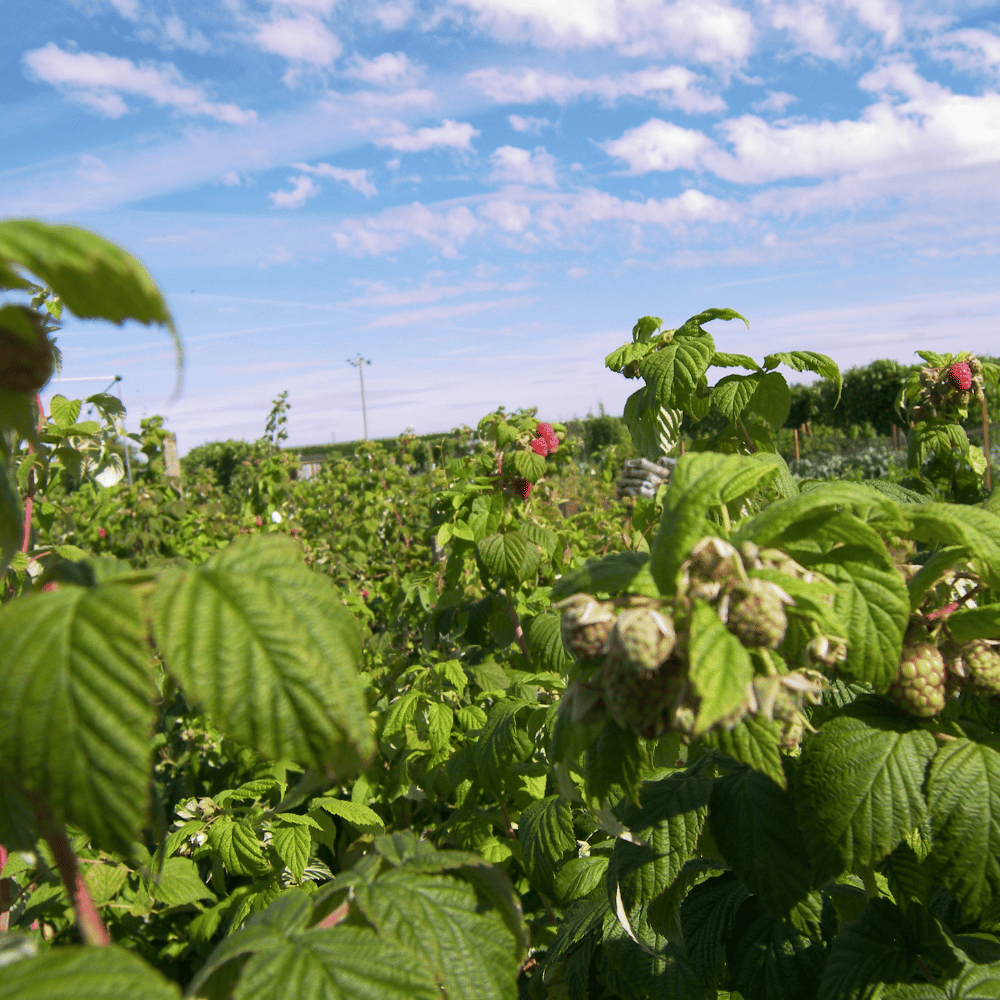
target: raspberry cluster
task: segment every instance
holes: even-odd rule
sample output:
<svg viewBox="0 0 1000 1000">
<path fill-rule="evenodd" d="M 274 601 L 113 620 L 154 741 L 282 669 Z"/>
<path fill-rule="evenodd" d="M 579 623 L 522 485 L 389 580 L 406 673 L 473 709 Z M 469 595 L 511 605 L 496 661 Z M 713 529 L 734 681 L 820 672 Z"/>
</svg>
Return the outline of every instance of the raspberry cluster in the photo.
<svg viewBox="0 0 1000 1000">
<path fill-rule="evenodd" d="M 631 595 L 605 601 L 581 592 L 555 605 L 562 612 L 561 631 L 564 647 L 580 661 L 579 679 L 568 687 L 562 710 L 568 712 L 571 721 L 592 724 L 609 715 L 619 726 L 633 728 L 642 738 L 655 739 L 670 729 L 688 734 L 692 733 L 700 702 L 688 679 L 690 616 L 695 600 L 708 601 L 728 629 L 749 649 L 761 651 L 778 647 L 788 630 L 785 608 L 793 602 L 786 592 L 772 582 L 750 575 L 756 570 L 774 570 L 803 579 L 813 576 L 783 553 L 746 543 L 738 550 L 722 539 L 707 537 L 694 547 L 684 567 L 683 584 L 673 602 Z M 812 665 L 835 665 L 847 652 L 843 640 L 823 636 L 804 668 L 780 675 L 756 677 L 748 686 L 742 703 L 716 726 L 732 728 L 748 714 L 759 714 L 780 723 L 784 745 L 796 746 L 808 724 L 803 713 L 804 705 L 818 703 L 827 682 Z"/>
<path fill-rule="evenodd" d="M 984 397 L 983 365 L 980 360 L 964 352 L 958 355 L 959 360 L 940 367 L 927 366 L 921 369 L 919 377 L 920 386 L 917 400 L 911 411 L 913 420 L 923 420 L 950 406 L 967 407 L 972 400 L 981 401 Z"/>
<path fill-rule="evenodd" d="M 538 422 L 534 437 L 524 436 L 518 440 L 521 447 L 545 458 L 557 451 L 559 446 L 559 437 L 551 424 L 546 422 Z M 524 477 L 514 477 L 510 482 L 511 487 L 526 501 L 530 498 L 534 483 Z"/>
</svg>

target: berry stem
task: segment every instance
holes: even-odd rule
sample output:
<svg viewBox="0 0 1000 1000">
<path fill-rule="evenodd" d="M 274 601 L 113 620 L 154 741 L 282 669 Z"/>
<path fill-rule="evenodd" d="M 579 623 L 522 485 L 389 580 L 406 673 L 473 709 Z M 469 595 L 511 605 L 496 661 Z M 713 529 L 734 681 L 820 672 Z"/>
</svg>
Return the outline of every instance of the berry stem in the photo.
<svg viewBox="0 0 1000 1000">
<path fill-rule="evenodd" d="M 530 663 L 531 659 L 522 628 L 512 600 L 508 585 L 505 589 L 505 593 L 508 613 L 511 623 L 514 628 L 517 641 L 520 649 L 526 660 Z"/>
</svg>

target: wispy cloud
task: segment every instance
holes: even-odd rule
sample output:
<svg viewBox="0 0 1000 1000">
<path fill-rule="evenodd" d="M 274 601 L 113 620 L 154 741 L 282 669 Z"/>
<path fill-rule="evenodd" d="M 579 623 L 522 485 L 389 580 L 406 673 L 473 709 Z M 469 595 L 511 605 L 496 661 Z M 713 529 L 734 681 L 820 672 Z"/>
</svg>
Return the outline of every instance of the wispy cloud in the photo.
<svg viewBox="0 0 1000 1000">
<path fill-rule="evenodd" d="M 319 163 L 314 166 L 301 162 L 291 164 L 296 169 L 315 176 L 328 178 L 346 183 L 355 190 L 369 198 L 378 194 L 377 189 L 370 176 L 370 172 L 366 169 L 349 169 L 336 167 L 326 163 Z"/>
<path fill-rule="evenodd" d="M 419 128 L 412 131 L 401 128 L 397 133 L 375 139 L 376 146 L 391 148 L 399 152 L 421 152 L 437 148 L 449 148 L 468 152 L 472 149 L 471 140 L 480 135 L 480 131 L 468 123 L 445 119 L 440 126 Z"/>
<path fill-rule="evenodd" d="M 265 51 L 281 56 L 291 61 L 323 67 L 331 65 L 341 54 L 342 46 L 338 38 L 316 17 L 306 13 L 295 17 L 277 16 L 259 26 L 253 34 L 254 41 Z"/>
<path fill-rule="evenodd" d="M 542 147 L 536 148 L 534 152 L 508 145 L 500 147 L 491 154 L 490 159 L 492 166 L 490 180 L 508 184 L 520 184 L 556 187 L 555 158 Z"/>
<path fill-rule="evenodd" d="M 517 297 L 490 301 L 473 302 L 452 306 L 442 306 L 398 312 L 374 320 L 366 325 L 365 329 L 374 329 L 395 328 L 451 319 L 461 316 L 471 316 L 488 310 L 509 309 L 532 304 L 538 300 L 534 297 Z"/>
<path fill-rule="evenodd" d="M 316 196 L 322 190 L 310 177 L 303 175 L 287 178 L 293 186 L 291 191 L 278 190 L 267 195 L 272 202 L 275 208 L 295 209 L 303 207 L 308 199 Z"/>
</svg>

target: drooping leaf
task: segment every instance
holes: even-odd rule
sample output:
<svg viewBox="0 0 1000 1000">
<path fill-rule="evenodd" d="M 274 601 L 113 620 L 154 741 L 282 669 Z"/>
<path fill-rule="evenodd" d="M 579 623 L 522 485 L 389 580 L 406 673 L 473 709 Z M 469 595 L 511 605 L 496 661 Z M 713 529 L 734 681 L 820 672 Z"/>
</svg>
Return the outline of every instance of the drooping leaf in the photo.
<svg viewBox="0 0 1000 1000">
<path fill-rule="evenodd" d="M 27 793 L 40 797 L 61 821 L 69 821 L 89 833 L 100 846 L 126 851 L 138 837 L 144 820 L 149 791 L 150 735 L 154 719 L 152 702 L 156 694 L 142 627 L 142 609 L 132 591 L 123 585 L 98 588 L 65 587 L 60 590 L 11 601 L 0 607 L 0 760 Z"/>
<path fill-rule="evenodd" d="M 637 842 L 620 839 L 616 841 L 606 878 L 609 899 L 613 905 L 619 894 L 626 911 L 657 896 L 676 879 L 685 863 L 693 857 L 708 813 L 709 800 L 712 793 L 712 771 L 709 758 L 703 758 L 689 769 L 655 780 L 647 780 L 640 786 L 640 806 L 629 805 L 623 821 Z"/>
<path fill-rule="evenodd" d="M 993 747 L 962 738 L 948 742 L 938 750 L 931 764 L 927 782 L 927 792 L 933 840 L 932 856 L 942 879 L 969 917 L 977 916 L 991 901 L 1000 898 L 1000 754 Z"/>
<path fill-rule="evenodd" d="M 531 882 L 539 891 L 550 897 L 554 895 L 554 878 L 556 866 L 566 853 L 576 847 L 570 802 L 559 795 L 553 795 L 533 803 L 522 811 L 518 824 L 517 839 L 521 845 L 523 861 Z"/>
<path fill-rule="evenodd" d="M 0 1000 L 180 1000 L 180 991 L 176 984 L 168 981 L 134 952 L 117 945 L 101 948 L 66 946 L 55 948 L 41 955 L 4 965 L 0 981 Z"/>
<path fill-rule="evenodd" d="M 806 844 L 796 819 L 796 804 L 794 790 L 781 788 L 770 779 L 756 770 L 742 769 L 719 778 L 713 787 L 709 820 L 713 837 L 725 859 L 744 883 L 775 916 L 785 918 L 806 898 L 813 887 Z"/>
<path fill-rule="evenodd" d="M 373 810 L 362 803 L 348 800 L 325 796 L 314 800 L 311 804 L 311 808 L 321 808 L 332 815 L 342 818 L 355 827 L 365 833 L 381 833 L 384 829 L 384 823 L 381 817 Z"/>
<path fill-rule="evenodd" d="M 775 430 L 783 426 L 789 415 L 791 404 L 791 391 L 783 375 L 777 372 L 771 371 L 760 376 L 754 393 L 748 404 L 748 409 L 759 416 Z"/>
<path fill-rule="evenodd" d="M 905 513 L 911 524 L 912 537 L 938 545 L 960 545 L 965 547 L 977 570 L 992 587 L 1000 587 L 1000 516 L 993 512 L 980 508 L 956 504 L 927 503 L 906 508 Z"/>
<path fill-rule="evenodd" d="M 708 333 L 691 336 L 681 336 L 679 331 L 671 343 L 641 361 L 639 370 L 650 391 L 645 404 L 650 409 L 653 405 L 675 409 L 687 409 L 691 398 L 701 378 L 709 366 L 714 353 L 714 342 Z"/>
<path fill-rule="evenodd" d="M 605 357 L 605 366 L 615 372 L 620 372 L 629 364 L 640 361 L 654 349 L 655 344 L 644 342 L 637 343 L 625 343 Z"/>
<path fill-rule="evenodd" d="M 527 640 L 533 667 L 538 670 L 547 670 L 557 673 L 563 673 L 572 665 L 573 659 L 564 646 L 561 636 L 561 616 L 555 612 L 547 612 L 533 618 L 527 629 Z"/>
<path fill-rule="evenodd" d="M 842 377 L 838 366 L 832 359 L 825 355 L 807 351 L 795 351 L 791 352 L 777 352 L 764 357 L 764 369 L 775 369 L 779 364 L 784 364 L 796 371 L 809 371 L 831 380 L 837 388 L 837 396 L 835 404 L 839 402 L 842 385 Z"/>
<path fill-rule="evenodd" d="M 695 725 L 695 734 L 701 734 L 727 716 L 747 700 L 748 687 L 755 673 L 749 652 L 721 621 L 713 608 L 704 601 L 696 600 L 691 616 L 688 677 L 700 699 Z"/>
<path fill-rule="evenodd" d="M 798 822 L 806 838 L 816 874 L 833 877 L 860 864 L 875 865 L 925 819 L 927 809 L 922 792 L 925 770 L 935 751 L 935 739 L 926 731 L 913 728 L 913 719 L 861 698 L 842 715 L 825 723 L 819 732 L 805 739 L 796 773 L 796 801 Z"/>
<path fill-rule="evenodd" d="M 228 548 L 194 569 L 166 573 L 156 588 L 154 622 L 157 644 L 168 666 L 192 700 L 203 706 L 219 729 L 274 759 L 289 758 L 319 770 L 345 772 L 357 768 L 374 751 L 367 706 L 356 667 L 360 653 L 360 630 L 329 581 L 302 565 L 300 548 L 289 538 L 272 535 L 238 538 Z"/>
<path fill-rule="evenodd" d="M 758 714 L 749 714 L 731 729 L 721 727 L 705 733 L 702 738 L 707 745 L 743 764 L 766 775 L 782 789 L 786 788 L 786 779 L 778 746 L 781 741 L 781 732 L 777 722 Z"/>
<path fill-rule="evenodd" d="M 749 895 L 749 890 L 731 871 L 702 881 L 691 889 L 681 904 L 681 917 L 685 942 L 694 970 L 703 980 L 708 981 L 718 957 L 732 929 L 738 909 Z"/>
<path fill-rule="evenodd" d="M 614 595 L 627 591 L 648 596 L 658 596 L 659 592 L 653 582 L 649 569 L 650 557 L 648 553 L 629 551 L 606 556 L 589 562 L 583 566 L 564 575 L 552 589 L 551 597 L 554 602 L 578 592 Z"/>
<path fill-rule="evenodd" d="M 475 766 L 481 782 L 491 795 L 498 796 L 502 794 L 504 779 L 512 763 L 518 758 L 517 747 L 517 714 L 531 703 L 523 700 L 508 699 L 495 703 L 489 713 L 486 724 L 474 749 Z"/>
<path fill-rule="evenodd" d="M 711 367 L 727 368 L 740 367 L 753 371 L 760 371 L 761 367 L 753 358 L 745 354 L 721 352 L 717 352 L 713 357 L 711 363 Z"/>
</svg>

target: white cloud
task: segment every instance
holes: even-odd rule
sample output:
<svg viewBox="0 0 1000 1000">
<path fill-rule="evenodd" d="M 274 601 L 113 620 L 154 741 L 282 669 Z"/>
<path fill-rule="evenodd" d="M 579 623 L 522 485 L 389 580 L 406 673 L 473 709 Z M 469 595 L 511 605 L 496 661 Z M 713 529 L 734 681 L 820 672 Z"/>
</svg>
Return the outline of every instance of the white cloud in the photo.
<svg viewBox="0 0 1000 1000">
<path fill-rule="evenodd" d="M 450 148 L 466 151 L 471 151 L 471 140 L 481 133 L 470 124 L 445 119 L 440 126 L 419 128 L 414 131 L 401 131 L 397 134 L 384 137 L 374 140 L 377 146 L 390 148 L 400 152 L 420 152 L 435 148 Z"/>
<path fill-rule="evenodd" d="M 483 227 L 466 206 L 434 210 L 416 201 L 411 205 L 394 207 L 369 218 L 345 220 L 332 235 L 338 249 L 361 255 L 381 255 L 401 249 L 414 242 L 424 242 L 431 245 L 446 257 L 457 257 L 459 246 Z"/>
<path fill-rule="evenodd" d="M 231 124 L 246 124 L 256 119 L 256 111 L 243 109 L 234 104 L 209 101 L 203 88 L 188 83 L 173 64 L 134 63 L 130 60 L 101 53 L 67 52 L 51 42 L 44 47 L 24 53 L 23 63 L 33 77 L 64 90 L 73 98 L 105 116 L 116 118 L 126 113 L 128 108 L 121 95 L 126 94 L 148 98 L 158 105 L 171 108 L 180 114 L 191 116 L 206 116 Z"/>
<path fill-rule="evenodd" d="M 391 53 L 386 52 L 372 59 L 367 59 L 358 55 L 354 56 L 345 75 L 379 86 L 395 85 L 419 76 L 421 71 L 403 52 Z"/>
<path fill-rule="evenodd" d="M 395 328 L 429 322 L 438 322 L 460 316 L 471 316 L 487 310 L 498 310 L 531 304 L 537 300 L 531 297 L 519 297 L 492 301 L 473 302 L 452 306 L 438 306 L 400 312 L 381 317 L 367 324 L 365 329 Z"/>
<path fill-rule="evenodd" d="M 211 47 L 208 40 L 200 30 L 190 28 L 177 14 L 172 14 L 161 21 L 153 18 L 153 24 L 159 35 L 159 41 L 162 46 L 169 49 L 175 47 L 189 50 L 201 54 L 206 53 Z"/>
<path fill-rule="evenodd" d="M 774 112 L 780 114 L 791 104 L 796 102 L 798 98 L 791 94 L 786 92 L 780 92 L 768 91 L 766 98 L 756 102 L 752 105 L 752 109 L 759 112 Z"/>
<path fill-rule="evenodd" d="M 292 163 L 292 167 L 303 172 L 343 182 L 366 197 L 371 197 L 377 194 L 377 189 L 366 169 L 348 169 L 335 167 L 327 163 L 319 163 L 314 166 L 304 163 Z"/>
<path fill-rule="evenodd" d="M 134 0 L 108 0 L 108 5 L 122 17 L 136 24 L 136 36 L 140 41 L 156 44 L 165 51 L 180 48 L 203 54 L 211 48 L 210 43 L 201 31 L 190 27 L 173 11 L 164 19 L 148 7 L 144 7 Z M 105 8 L 99 0 L 95 0 L 84 9 L 87 14 L 103 13 Z"/>
<path fill-rule="evenodd" d="M 399 2 L 378 4 L 373 11 L 374 16 L 379 20 L 385 30 L 391 31 L 400 29 L 409 21 L 413 14 L 413 5 L 411 0 L 399 0 Z"/>
<path fill-rule="evenodd" d="M 279 190 L 268 194 L 268 198 L 272 201 L 275 208 L 297 209 L 303 207 L 307 199 L 315 196 L 322 190 L 309 176 L 301 175 L 300 176 L 287 178 L 294 188 L 290 191 Z"/>
<path fill-rule="evenodd" d="M 1000 36 L 992 32 L 978 29 L 962 29 L 935 36 L 930 49 L 937 59 L 950 63 L 963 72 L 974 74 L 984 74 L 994 78 L 1000 77 Z"/>
<path fill-rule="evenodd" d="M 509 184 L 539 185 L 556 188 L 555 158 L 542 147 L 538 147 L 533 153 L 521 148 L 505 145 L 495 150 L 490 157 L 493 168 L 489 180 Z"/>
<path fill-rule="evenodd" d="M 753 21 L 748 13 L 718 0 L 679 0 L 671 4 L 660 0 L 579 0 L 575 2 L 527 0 L 451 0 L 452 5 L 472 11 L 479 25 L 504 41 L 528 41 L 544 47 L 577 47 L 614 46 L 629 56 L 675 52 L 691 60 L 727 69 L 740 65 L 750 52 L 753 36 Z"/>
<path fill-rule="evenodd" d="M 341 42 L 319 19 L 309 14 L 296 17 L 277 16 L 259 26 L 254 34 L 254 40 L 264 50 L 281 56 L 291 61 L 327 67 L 338 58 L 342 50 Z"/>
<path fill-rule="evenodd" d="M 705 79 L 681 65 L 615 75 L 604 75 L 590 79 L 532 69 L 509 73 L 495 68 L 473 71 L 466 75 L 466 80 L 497 103 L 532 103 L 549 100 L 561 105 L 579 99 L 597 99 L 612 104 L 624 98 L 644 98 L 691 113 L 700 113 L 725 110 L 725 102 L 716 94 L 705 93 Z"/>
<path fill-rule="evenodd" d="M 633 173 L 644 173 L 652 171 L 671 171 L 679 169 L 696 169 L 703 166 L 705 154 L 716 148 L 714 142 L 700 131 L 687 129 L 657 118 L 652 118 L 642 125 L 626 131 L 620 138 L 606 142 L 600 145 L 609 155 L 627 162 Z"/>
<path fill-rule="evenodd" d="M 542 118 L 512 114 L 507 116 L 509 123 L 514 130 L 520 133 L 527 133 L 540 134 L 543 129 L 547 127 L 551 127 L 551 122 L 546 118 Z"/>
<path fill-rule="evenodd" d="M 849 51 L 840 44 L 838 27 L 830 23 L 827 17 L 826 3 L 816 2 L 777 4 L 772 7 L 770 12 L 771 22 L 776 29 L 787 31 L 797 43 L 800 49 L 820 58 L 835 61 L 843 61 L 848 57 Z"/>
<path fill-rule="evenodd" d="M 225 173 L 222 178 L 222 183 L 226 186 L 241 186 L 242 182 L 239 173 L 231 170 Z"/>
<path fill-rule="evenodd" d="M 494 199 L 479 207 L 479 215 L 495 223 L 507 232 L 519 234 L 526 231 L 532 219 L 531 208 L 525 204 L 505 199 Z"/>
<path fill-rule="evenodd" d="M 384 306 L 394 307 L 438 302 L 442 299 L 457 297 L 476 292 L 491 290 L 497 287 L 492 282 L 474 281 L 452 286 L 442 285 L 425 285 L 419 288 L 403 290 L 392 289 L 380 282 L 373 282 L 367 287 L 365 295 L 346 300 L 342 305 L 348 307 L 361 307 L 367 309 Z"/>
<path fill-rule="evenodd" d="M 295 11 L 305 11 L 312 14 L 317 14 L 323 17 L 329 17 L 338 0 L 276 0 L 274 6 L 286 8 Z"/>
<path fill-rule="evenodd" d="M 797 0 L 793 2 L 777 2 L 765 0 L 763 5 L 775 29 L 787 31 L 796 44 L 798 50 L 823 59 L 842 62 L 862 51 L 858 39 L 858 26 L 878 34 L 884 46 L 889 48 L 900 38 L 902 31 L 901 5 L 895 0 Z M 851 13 L 856 23 L 851 23 Z"/>
</svg>

